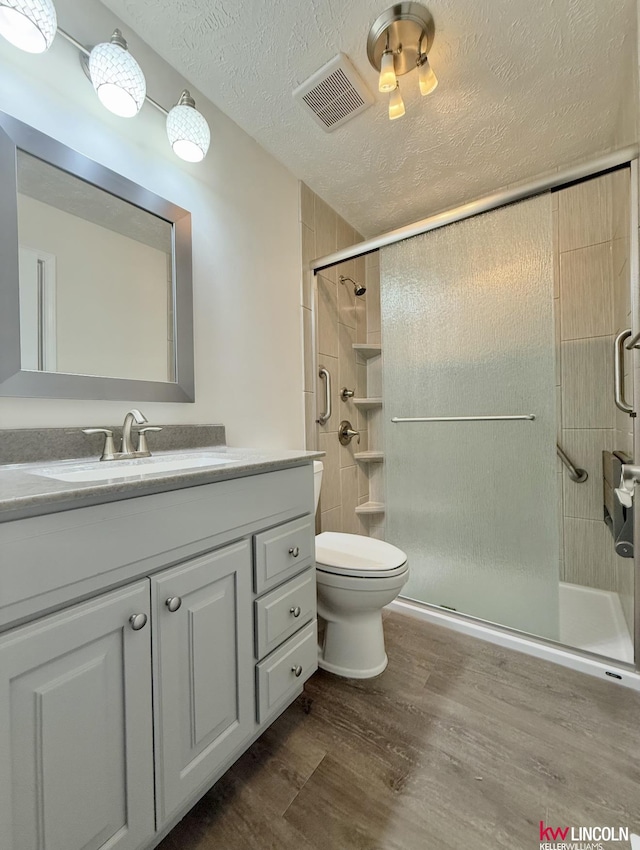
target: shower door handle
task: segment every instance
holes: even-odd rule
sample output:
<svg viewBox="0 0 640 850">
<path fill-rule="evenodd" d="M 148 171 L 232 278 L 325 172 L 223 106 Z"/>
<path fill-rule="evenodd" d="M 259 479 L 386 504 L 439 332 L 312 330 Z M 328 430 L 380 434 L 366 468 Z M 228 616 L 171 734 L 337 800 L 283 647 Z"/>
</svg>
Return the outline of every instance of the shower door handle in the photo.
<svg viewBox="0 0 640 850">
<path fill-rule="evenodd" d="M 621 332 L 616 336 L 614 344 L 614 398 L 616 406 L 623 412 L 633 417 L 636 415 L 633 409 L 627 402 L 624 395 L 624 360 L 625 342 L 632 334 L 632 330 L 628 329 Z"/>
<path fill-rule="evenodd" d="M 317 422 L 321 425 L 325 425 L 331 416 L 332 411 L 331 400 L 331 377 L 329 371 L 323 366 L 319 371 L 319 376 L 325 380 L 325 411 L 317 417 Z"/>
</svg>

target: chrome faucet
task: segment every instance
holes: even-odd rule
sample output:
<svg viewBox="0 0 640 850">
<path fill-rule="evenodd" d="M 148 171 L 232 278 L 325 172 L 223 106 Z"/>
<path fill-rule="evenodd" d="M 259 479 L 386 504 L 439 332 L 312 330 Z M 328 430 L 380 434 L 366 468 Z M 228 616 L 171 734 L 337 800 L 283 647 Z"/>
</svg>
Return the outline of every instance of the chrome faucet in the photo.
<svg viewBox="0 0 640 850">
<path fill-rule="evenodd" d="M 133 446 L 132 439 L 132 426 L 134 421 L 139 425 L 143 425 L 148 423 L 147 418 L 142 414 L 140 410 L 134 408 L 127 413 L 124 420 L 121 449 L 120 453 L 121 457 L 133 457 L 137 453 Z"/>
<path fill-rule="evenodd" d="M 138 446 L 134 448 L 132 437 L 132 430 L 134 423 L 138 425 L 145 425 L 148 421 L 141 411 L 134 408 L 127 413 L 124 419 L 121 450 L 116 453 L 112 430 L 101 428 L 93 428 L 83 429 L 83 433 L 90 435 L 99 433 L 105 435 L 105 443 L 100 460 L 105 461 L 147 457 L 151 456 L 146 437 L 146 432 L 161 432 L 162 428 L 148 425 L 143 428 L 138 429 Z"/>
</svg>

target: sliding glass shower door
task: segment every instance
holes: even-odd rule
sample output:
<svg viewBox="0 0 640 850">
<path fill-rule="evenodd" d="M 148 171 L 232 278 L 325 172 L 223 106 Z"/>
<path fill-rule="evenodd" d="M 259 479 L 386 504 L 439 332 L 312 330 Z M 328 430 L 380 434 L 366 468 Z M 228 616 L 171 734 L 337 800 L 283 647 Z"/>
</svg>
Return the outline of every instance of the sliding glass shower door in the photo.
<svg viewBox="0 0 640 850">
<path fill-rule="evenodd" d="M 402 595 L 549 638 L 558 639 L 558 524 L 551 197 L 545 194 L 402 242 L 380 250 L 382 325 L 384 349 L 385 449 L 387 484 L 387 539 L 407 552 L 412 573 Z"/>
</svg>

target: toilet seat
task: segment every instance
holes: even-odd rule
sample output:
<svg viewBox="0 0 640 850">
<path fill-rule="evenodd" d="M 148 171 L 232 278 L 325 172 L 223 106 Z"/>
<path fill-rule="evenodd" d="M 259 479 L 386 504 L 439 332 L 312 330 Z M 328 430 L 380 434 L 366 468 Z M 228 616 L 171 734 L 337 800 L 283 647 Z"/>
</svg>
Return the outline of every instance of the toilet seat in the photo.
<svg viewBox="0 0 640 850">
<path fill-rule="evenodd" d="M 404 573 L 407 569 L 407 556 L 402 550 L 386 542 L 360 535 L 332 532 L 324 532 L 316 536 L 316 567 L 320 572 L 356 578 L 389 578 Z"/>
</svg>

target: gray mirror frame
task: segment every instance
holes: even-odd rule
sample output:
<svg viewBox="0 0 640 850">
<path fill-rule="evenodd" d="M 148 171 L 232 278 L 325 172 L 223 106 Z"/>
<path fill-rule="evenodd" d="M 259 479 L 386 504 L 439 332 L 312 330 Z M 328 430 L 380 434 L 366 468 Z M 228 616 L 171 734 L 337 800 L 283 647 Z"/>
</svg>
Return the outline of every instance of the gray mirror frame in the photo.
<svg viewBox="0 0 640 850">
<path fill-rule="evenodd" d="M 195 401 L 191 235 L 191 217 L 190 213 L 7 114 L 0 113 L 0 396 L 171 402 L 191 402 Z M 173 224 L 174 327 L 176 371 L 176 382 L 162 382 L 103 377 L 75 374 L 21 370 L 17 200 L 17 150 L 24 151 Z"/>
</svg>

